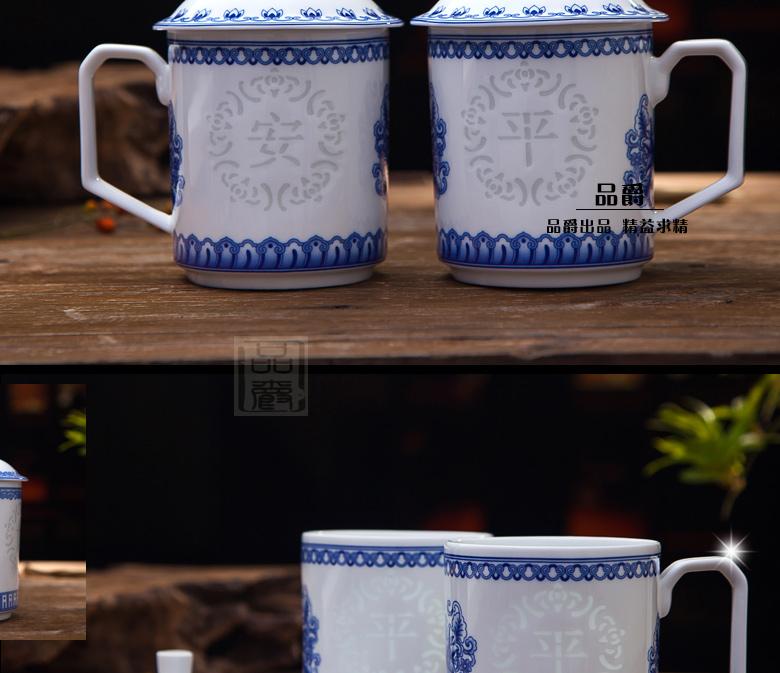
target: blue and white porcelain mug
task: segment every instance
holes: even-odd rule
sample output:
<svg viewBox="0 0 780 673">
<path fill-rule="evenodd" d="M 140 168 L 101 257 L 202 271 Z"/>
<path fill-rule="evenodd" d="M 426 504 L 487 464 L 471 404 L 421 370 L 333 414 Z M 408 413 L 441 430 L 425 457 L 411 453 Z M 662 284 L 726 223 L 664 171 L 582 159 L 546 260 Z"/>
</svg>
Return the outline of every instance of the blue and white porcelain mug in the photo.
<svg viewBox="0 0 780 673">
<path fill-rule="evenodd" d="M 83 183 L 86 189 L 174 235 L 175 258 L 193 282 L 206 286 L 241 289 L 289 289 L 342 285 L 366 280 L 386 253 L 388 114 L 388 28 L 402 24 L 368 0 L 322 0 L 304 9 L 292 0 L 267 5 L 233 0 L 186 0 L 173 15 L 155 26 L 169 32 L 168 63 L 144 46 L 104 45 L 95 49 L 82 64 L 80 75 Z M 155 73 L 160 102 L 169 107 L 173 211 L 172 216 L 148 206 L 102 180 L 98 175 L 93 80 L 97 68 L 110 58 L 140 60 Z"/>
<path fill-rule="evenodd" d="M 303 622 L 303 673 L 445 673 L 444 608 L 444 541 L 454 538 L 486 538 L 488 534 L 450 532 L 344 530 L 307 532 L 302 536 Z"/>
<path fill-rule="evenodd" d="M 660 543 L 651 540 L 587 537 L 498 537 L 490 539 L 450 541 L 445 546 L 445 572 L 448 578 L 447 604 L 448 666 L 449 673 L 542 673 L 570 671 L 581 673 L 658 673 L 660 620 L 669 613 L 674 585 L 688 572 L 719 571 L 732 585 L 731 652 L 731 673 L 746 673 L 747 579 L 735 563 L 724 557 L 706 557 L 681 560 L 660 571 Z"/>
<path fill-rule="evenodd" d="M 19 584 L 19 553 L 22 495 L 22 484 L 28 479 L 16 471 L 11 465 L 4 461 L 0 460 L 0 621 L 7 620 L 18 606 Z"/>
<path fill-rule="evenodd" d="M 516 287 L 567 287 L 605 285 L 635 280 L 653 254 L 653 235 L 663 218 L 671 223 L 742 184 L 746 71 L 744 59 L 732 44 L 723 40 L 694 40 L 674 43 L 660 58 L 653 57 L 652 22 L 669 19 L 640 0 L 623 3 L 580 3 L 558 0 L 538 5 L 497 5 L 491 0 L 467 0 L 465 4 L 444 0 L 411 23 L 428 27 L 431 106 L 439 256 L 459 281 L 477 284 Z M 682 58 L 692 55 L 718 55 L 733 73 L 728 171 L 721 180 L 661 212 L 653 209 L 653 108 L 667 96 L 670 72 Z M 625 218 L 638 220 L 626 227 Z"/>
</svg>

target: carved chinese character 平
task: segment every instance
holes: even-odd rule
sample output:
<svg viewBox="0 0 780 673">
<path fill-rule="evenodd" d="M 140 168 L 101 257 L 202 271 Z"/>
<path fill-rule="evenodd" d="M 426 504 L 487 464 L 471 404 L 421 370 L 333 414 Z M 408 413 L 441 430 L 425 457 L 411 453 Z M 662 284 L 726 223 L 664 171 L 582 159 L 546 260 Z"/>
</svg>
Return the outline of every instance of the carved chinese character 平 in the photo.
<svg viewBox="0 0 780 673">
<path fill-rule="evenodd" d="M 623 640 L 626 632 L 615 620 L 605 605 L 601 605 L 592 597 L 576 591 L 555 589 L 539 591 L 532 596 L 525 596 L 521 602 L 512 606 L 499 622 L 492 644 L 491 653 L 493 670 L 503 673 L 516 673 L 526 670 L 544 671 L 548 673 L 574 673 L 585 670 L 595 673 L 613 673 L 624 669 L 624 655 Z M 555 627 L 550 629 L 551 620 Z"/>
<path fill-rule="evenodd" d="M 486 198 L 516 202 L 520 207 L 530 202 L 538 206 L 561 199 L 577 196 L 580 185 L 594 162 L 592 156 L 596 149 L 598 108 L 593 107 L 573 83 L 565 83 L 562 74 L 553 75 L 542 68 L 520 67 L 490 76 L 476 88 L 461 116 L 464 125 L 465 149 L 470 156 L 469 167 L 484 186 Z M 560 138 L 567 140 L 571 151 L 563 153 L 560 164 L 551 167 L 547 174 L 528 180 L 524 176 L 526 170 L 538 164 L 538 158 L 545 153 L 544 147 L 551 141 L 561 142 Z M 520 149 L 514 171 L 506 153 L 499 150 L 508 143 L 517 143 Z M 500 118 L 491 122 L 491 116 Z"/>
</svg>

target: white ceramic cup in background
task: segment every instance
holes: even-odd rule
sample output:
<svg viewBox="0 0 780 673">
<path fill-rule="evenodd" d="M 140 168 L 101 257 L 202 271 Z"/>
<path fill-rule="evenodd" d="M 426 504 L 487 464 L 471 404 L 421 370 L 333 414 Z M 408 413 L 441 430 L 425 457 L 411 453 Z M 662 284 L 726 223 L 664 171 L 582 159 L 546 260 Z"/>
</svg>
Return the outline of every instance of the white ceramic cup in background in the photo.
<svg viewBox="0 0 780 673">
<path fill-rule="evenodd" d="M 188 0 L 170 17 L 155 26 L 169 33 L 168 62 L 146 47 L 102 44 L 87 57 L 80 69 L 82 179 L 86 189 L 174 235 L 174 258 L 193 282 L 206 286 L 241 289 L 292 289 L 342 285 L 366 280 L 386 255 L 389 84 L 389 27 L 402 24 L 368 0 L 324 0 L 312 7 L 286 0 L 263 9 L 252 2 L 236 5 L 234 0 Z M 173 211 L 171 215 L 152 208 L 102 180 L 98 173 L 93 77 L 100 66 L 111 58 L 142 61 L 156 74 L 158 100 L 169 109 Z"/>
<path fill-rule="evenodd" d="M 444 608 L 444 541 L 455 538 L 486 538 L 488 534 L 455 532 L 344 530 L 307 532 L 302 537 L 303 628 L 303 672 L 308 673 L 445 673 Z"/>
<path fill-rule="evenodd" d="M 679 560 L 660 572 L 660 543 L 651 540 L 589 537 L 499 537 L 490 539 L 451 541 L 445 545 L 445 572 L 447 576 L 448 664 L 450 673 L 548 673 L 552 671 L 575 671 L 591 673 L 658 673 L 659 633 L 660 620 L 670 611 L 673 587 L 685 573 L 718 570 L 732 585 L 731 650 L 731 673 L 745 673 L 747 606 L 747 580 L 736 564 L 723 556 Z"/>
<path fill-rule="evenodd" d="M 186 650 L 163 650 L 156 653 L 157 669 L 157 673 L 192 673 L 193 667 L 193 652 Z"/>
<path fill-rule="evenodd" d="M 569 287 L 605 285 L 635 280 L 653 254 L 653 234 L 640 228 L 642 219 L 674 221 L 742 184 L 746 75 L 745 61 L 731 42 L 713 39 L 676 42 L 659 58 L 653 56 L 652 23 L 669 19 L 640 0 L 621 3 L 581 3 L 557 0 L 538 5 L 497 5 L 491 0 L 474 0 L 464 5 L 443 0 L 411 23 L 429 27 L 430 92 L 439 257 L 461 282 L 512 287 Z M 667 96 L 671 71 L 682 58 L 705 55 L 718 56 L 732 71 L 731 112 L 727 174 L 720 180 L 665 210 L 655 211 L 653 202 L 654 108 Z M 624 205 L 622 195 L 626 183 L 642 190 Z M 624 228 L 624 219 L 637 219 L 636 228 Z M 598 192 L 609 192 L 598 202 Z M 695 153 L 695 146 L 680 150 Z"/>
<path fill-rule="evenodd" d="M 10 465 L 4 461 L 0 460 L 0 621 L 8 619 L 18 606 L 19 580 L 19 552 L 22 496 L 22 485 L 27 479 L 20 474 Z"/>
</svg>

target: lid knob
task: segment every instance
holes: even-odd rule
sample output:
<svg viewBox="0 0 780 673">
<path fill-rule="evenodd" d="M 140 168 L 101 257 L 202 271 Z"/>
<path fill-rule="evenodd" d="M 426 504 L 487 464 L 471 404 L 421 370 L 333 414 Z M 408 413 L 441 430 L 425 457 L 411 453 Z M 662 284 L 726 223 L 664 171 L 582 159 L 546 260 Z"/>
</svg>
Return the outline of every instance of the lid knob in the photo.
<svg viewBox="0 0 780 673">
<path fill-rule="evenodd" d="M 185 650 L 166 650 L 162 651 L 158 651 L 156 656 L 158 673 L 192 673 L 193 665 L 193 652 Z"/>
</svg>

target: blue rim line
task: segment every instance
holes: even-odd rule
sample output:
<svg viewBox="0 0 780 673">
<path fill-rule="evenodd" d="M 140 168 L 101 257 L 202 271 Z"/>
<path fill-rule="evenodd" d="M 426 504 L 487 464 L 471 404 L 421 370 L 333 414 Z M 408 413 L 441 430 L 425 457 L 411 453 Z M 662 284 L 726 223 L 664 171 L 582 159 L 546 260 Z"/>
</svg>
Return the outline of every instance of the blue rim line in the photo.
<svg viewBox="0 0 780 673">
<path fill-rule="evenodd" d="M 450 560 L 462 561 L 522 563 L 545 563 L 578 564 L 628 561 L 655 560 L 660 558 L 660 553 L 638 556 L 597 557 L 591 558 L 537 558 L 515 557 L 460 556 L 445 552 L 445 561 Z"/>
<path fill-rule="evenodd" d="M 333 40 L 291 41 L 278 41 L 268 40 L 260 41 L 256 40 L 250 41 L 238 41 L 234 40 L 226 41 L 192 40 L 168 39 L 168 45 L 177 45 L 198 46 L 202 45 L 213 46 L 238 46 L 251 45 L 262 46 L 266 45 L 283 46 L 333 45 L 348 44 L 366 44 L 375 42 L 388 43 L 390 38 L 381 36 L 372 38 Z"/>
<path fill-rule="evenodd" d="M 541 38 L 564 38 L 579 39 L 585 37 L 620 36 L 644 36 L 642 35 L 653 36 L 653 31 L 644 29 L 639 29 L 631 31 L 619 31 L 576 33 L 561 33 L 535 34 L 530 35 L 520 34 L 515 35 L 495 33 L 491 35 L 487 34 L 483 35 L 479 34 L 456 34 L 430 33 L 428 40 L 433 41 L 439 39 L 459 39 L 463 40 L 480 39 L 488 39 L 498 41 L 508 39 L 520 39 L 524 40 Z"/>
<path fill-rule="evenodd" d="M 654 256 L 644 257 L 625 261 L 595 264 L 550 265 L 484 265 L 452 261 L 439 256 L 440 261 L 451 266 L 455 266 L 484 269 L 519 270 L 542 270 L 571 269 L 584 269 L 606 267 L 623 266 L 651 261 Z"/>
<path fill-rule="evenodd" d="M 279 269 L 227 269 L 193 266 L 177 262 L 177 265 L 183 268 L 198 271 L 221 273 L 240 273 L 256 275 L 262 274 L 266 274 L 270 275 L 284 273 L 306 273 L 328 271 L 336 271 L 345 270 L 375 266 L 385 261 L 386 257 L 374 261 L 360 264 L 335 266 L 319 268 Z"/>
<path fill-rule="evenodd" d="M 302 543 L 302 549 L 310 548 L 336 551 L 343 550 L 390 551 L 423 552 L 434 552 L 443 551 L 443 544 L 439 546 L 383 546 L 361 545 L 331 545 L 323 543 Z"/>
</svg>

